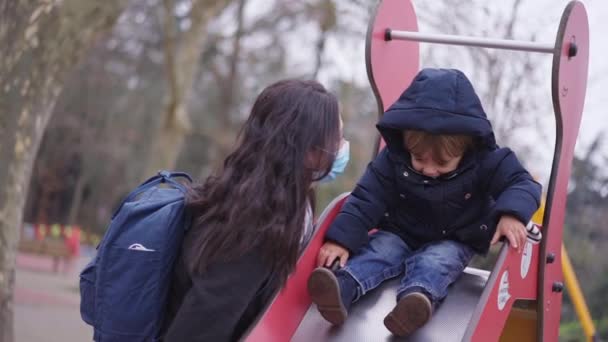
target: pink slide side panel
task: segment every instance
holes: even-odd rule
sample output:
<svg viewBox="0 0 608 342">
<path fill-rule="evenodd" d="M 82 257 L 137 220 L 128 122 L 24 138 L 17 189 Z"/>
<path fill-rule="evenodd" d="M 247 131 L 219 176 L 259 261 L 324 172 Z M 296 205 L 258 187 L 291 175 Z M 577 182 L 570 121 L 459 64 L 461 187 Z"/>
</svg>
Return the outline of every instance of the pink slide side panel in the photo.
<svg viewBox="0 0 608 342">
<path fill-rule="evenodd" d="M 248 336 L 244 341 L 251 342 L 283 342 L 291 339 L 311 304 L 311 300 L 307 290 L 307 279 L 316 266 L 317 254 L 324 241 L 325 233 L 340 210 L 347 197 L 345 194 L 332 201 L 317 223 L 317 231 L 298 262 L 295 272 L 290 276 L 284 289 L 280 292 Z"/>
<path fill-rule="evenodd" d="M 518 299 L 532 300 L 536 298 L 538 278 L 538 263 L 540 252 L 539 245 L 527 241 L 524 251 L 520 254 L 506 243 L 502 248 L 498 261 L 493 270 L 472 318 L 464 340 L 477 341 L 498 341 L 514 302 Z"/>
<path fill-rule="evenodd" d="M 385 41 L 385 33 L 387 29 L 414 31 L 418 31 L 416 15 L 411 1 L 397 0 L 384 0 L 378 7 L 367 37 L 367 43 L 366 60 L 370 82 L 375 91 L 382 101 L 382 110 L 385 110 L 396 101 L 405 88 L 410 84 L 413 78 L 419 70 L 419 43 L 407 41 Z"/>
<path fill-rule="evenodd" d="M 587 13 L 582 2 L 573 0 L 567 6 L 562 17 L 556 41 L 556 49 L 553 60 L 552 81 L 553 104 L 556 117 L 557 139 L 552 173 L 548 191 L 547 208 L 543 224 L 546 228 L 543 254 L 547 255 L 552 253 L 556 256 L 554 263 L 543 263 L 540 273 L 539 295 L 540 301 L 538 310 L 542 313 L 539 323 L 540 339 L 547 341 L 558 341 L 562 296 L 562 292 L 552 291 L 553 283 L 563 282 L 561 263 L 561 251 L 568 185 L 576 142 L 582 117 L 587 85 L 589 52 L 589 30 Z M 572 56 L 572 45 L 576 45 L 576 54 Z"/>
<path fill-rule="evenodd" d="M 371 20 L 369 25 L 366 44 L 366 64 L 369 81 L 378 102 L 379 116 L 398 99 L 399 95 L 407 88 L 419 70 L 419 43 L 408 41 L 385 41 L 385 33 L 387 29 L 414 31 L 418 31 L 416 13 L 410 0 L 384 0 L 378 5 L 375 15 Z M 384 141 L 380 139 L 378 152 L 384 147 Z"/>
</svg>

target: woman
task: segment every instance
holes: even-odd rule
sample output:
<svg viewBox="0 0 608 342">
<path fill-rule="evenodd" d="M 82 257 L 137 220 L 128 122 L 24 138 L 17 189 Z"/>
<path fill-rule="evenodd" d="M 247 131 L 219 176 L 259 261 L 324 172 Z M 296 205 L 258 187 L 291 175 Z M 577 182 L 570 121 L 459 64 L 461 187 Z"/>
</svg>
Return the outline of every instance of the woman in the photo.
<svg viewBox="0 0 608 342">
<path fill-rule="evenodd" d="M 230 341 L 239 339 L 271 297 L 284 283 L 295 267 L 307 213 L 311 184 L 329 175 L 337 155 L 343 158 L 348 145 L 342 143 L 341 127 L 337 99 L 316 81 L 284 80 L 267 87 L 258 97 L 240 134 L 238 146 L 224 161 L 223 168 L 212 175 L 203 184 L 192 189 L 187 205 L 193 218 L 193 223 L 185 238 L 182 251 L 176 265 L 165 327 L 164 341 Z"/>
</svg>

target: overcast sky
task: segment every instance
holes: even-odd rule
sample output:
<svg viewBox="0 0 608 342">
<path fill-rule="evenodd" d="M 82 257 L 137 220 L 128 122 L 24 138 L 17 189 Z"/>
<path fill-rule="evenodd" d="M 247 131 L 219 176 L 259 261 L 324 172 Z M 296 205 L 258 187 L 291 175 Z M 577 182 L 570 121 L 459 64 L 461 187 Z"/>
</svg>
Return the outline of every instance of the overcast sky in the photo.
<svg viewBox="0 0 608 342">
<path fill-rule="evenodd" d="M 589 77 L 585 108 L 583 116 L 578 147 L 584 147 L 601 131 L 608 132 L 608 119 L 606 107 L 608 96 L 606 92 L 608 87 L 608 1 L 602 0 L 589 0 L 584 2 L 588 12 L 590 29 L 590 54 Z M 554 19 L 556 29 L 559 23 L 559 19 L 568 1 L 551 1 L 554 6 L 539 6 L 543 1 L 528 1 L 533 13 L 540 13 Z M 541 37 L 543 41 L 553 41 L 555 33 L 546 30 Z"/>
</svg>

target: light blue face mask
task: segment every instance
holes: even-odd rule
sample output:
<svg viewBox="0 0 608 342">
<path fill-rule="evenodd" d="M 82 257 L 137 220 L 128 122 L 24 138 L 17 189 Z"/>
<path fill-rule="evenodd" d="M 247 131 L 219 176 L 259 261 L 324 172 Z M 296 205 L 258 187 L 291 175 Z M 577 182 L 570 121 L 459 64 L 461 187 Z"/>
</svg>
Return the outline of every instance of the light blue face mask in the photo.
<svg viewBox="0 0 608 342">
<path fill-rule="evenodd" d="M 343 173 L 348 163 L 350 155 L 350 146 L 348 141 L 344 141 L 337 154 L 331 168 L 330 172 L 317 182 L 324 183 L 329 182 L 335 180 L 339 175 Z"/>
</svg>

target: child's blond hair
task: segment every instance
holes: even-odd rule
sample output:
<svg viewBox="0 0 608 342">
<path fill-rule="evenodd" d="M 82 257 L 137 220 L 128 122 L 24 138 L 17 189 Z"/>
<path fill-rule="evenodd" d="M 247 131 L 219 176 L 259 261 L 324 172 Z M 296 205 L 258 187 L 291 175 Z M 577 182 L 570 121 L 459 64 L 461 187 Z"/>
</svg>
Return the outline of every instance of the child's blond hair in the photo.
<svg viewBox="0 0 608 342">
<path fill-rule="evenodd" d="M 404 143 L 406 148 L 411 154 L 418 155 L 423 154 L 430 150 L 435 158 L 441 158 L 450 157 L 452 158 L 462 156 L 467 150 L 473 146 L 473 137 L 466 135 L 445 135 L 433 134 L 423 131 L 409 130 L 404 132 Z"/>
</svg>

